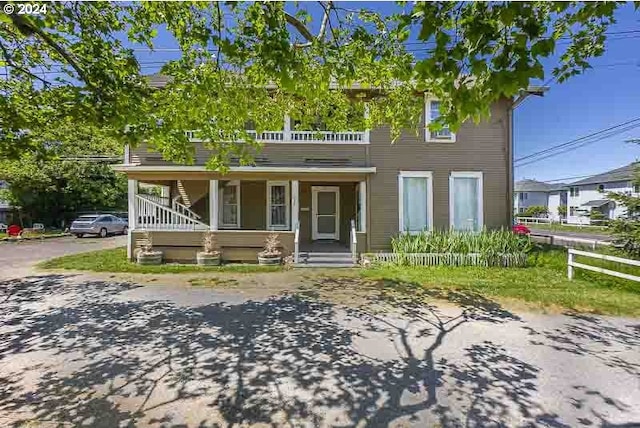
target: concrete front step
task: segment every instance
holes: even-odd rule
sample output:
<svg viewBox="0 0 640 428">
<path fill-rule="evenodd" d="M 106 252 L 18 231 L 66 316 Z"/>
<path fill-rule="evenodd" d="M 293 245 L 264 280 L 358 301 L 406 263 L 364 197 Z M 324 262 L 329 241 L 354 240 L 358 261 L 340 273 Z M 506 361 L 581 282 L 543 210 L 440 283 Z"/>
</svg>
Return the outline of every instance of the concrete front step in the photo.
<svg viewBox="0 0 640 428">
<path fill-rule="evenodd" d="M 352 263 L 298 263 L 293 265 L 293 267 L 298 268 L 354 268 L 359 266 Z"/>
<path fill-rule="evenodd" d="M 342 263 L 352 263 L 353 260 L 350 254 L 348 257 L 339 256 L 341 257 L 322 256 L 318 256 L 315 255 L 307 257 L 301 257 L 300 260 L 305 261 L 309 263 Z"/>
</svg>

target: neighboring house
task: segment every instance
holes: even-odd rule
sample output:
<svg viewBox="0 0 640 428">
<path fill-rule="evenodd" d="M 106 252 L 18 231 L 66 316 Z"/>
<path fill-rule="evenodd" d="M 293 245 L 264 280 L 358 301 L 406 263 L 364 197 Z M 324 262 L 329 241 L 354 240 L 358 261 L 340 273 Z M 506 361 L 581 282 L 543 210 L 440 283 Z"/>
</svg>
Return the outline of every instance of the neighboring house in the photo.
<svg viewBox="0 0 640 428">
<path fill-rule="evenodd" d="M 563 183 L 554 184 L 528 179 L 515 182 L 514 189 L 514 212 L 516 215 L 521 214 L 527 210 L 527 208 L 534 206 L 542 206 L 548 208 L 548 218 L 558 222 L 560 218 L 558 210 L 559 206 L 566 206 L 566 185 Z"/>
<path fill-rule="evenodd" d="M 583 224 L 589 223 L 589 214 L 591 210 L 596 210 L 603 214 L 606 218 L 611 219 L 619 217 L 625 214 L 626 208 L 607 198 L 607 193 L 612 192 L 617 192 L 638 194 L 640 190 L 637 185 L 633 185 L 634 170 L 638 164 L 634 162 L 623 167 L 589 177 L 572 183 L 568 185 L 568 223 Z"/>
<path fill-rule="evenodd" d="M 491 118 L 478 124 L 467 120 L 455 134 L 445 129 L 436 133 L 426 131 L 424 126 L 439 115 L 437 100 L 426 98 L 421 134 L 405 133 L 392 145 L 388 127 L 348 132 L 322 132 L 295 130 L 290 119 L 285 116 L 284 129 L 273 130 L 257 136 L 263 145 L 262 151 L 256 154 L 254 166 L 241 166 L 233 162 L 226 175 L 207 170 L 205 164 L 211 153 L 200 141 L 192 138 L 195 149 L 195 165 L 178 165 L 163 160 L 160 154 L 148 151 L 145 145 L 125 150 L 124 164 L 114 167 L 129 176 L 129 258 L 133 255 L 144 230 L 151 231 L 154 246 L 162 249 L 166 260 L 193 261 L 201 246 L 203 229 L 215 231 L 225 260 L 255 261 L 270 230 L 277 230 L 285 253 L 303 256 L 317 252 L 340 252 L 348 254 L 389 249 L 391 237 L 403 231 L 415 232 L 437 229 L 479 230 L 483 227 L 496 228 L 509 226 L 511 219 L 512 146 L 511 133 L 513 100 L 504 99 L 491 106 Z M 141 183 L 150 183 L 163 186 L 165 197 L 141 194 L 138 190 Z"/>
<path fill-rule="evenodd" d="M 10 211 L 12 210 L 12 208 L 7 201 L 0 199 L 0 223 L 7 224 Z M 5 189 L 8 187 L 6 182 L 2 181 L 0 181 L 0 189 Z"/>
</svg>

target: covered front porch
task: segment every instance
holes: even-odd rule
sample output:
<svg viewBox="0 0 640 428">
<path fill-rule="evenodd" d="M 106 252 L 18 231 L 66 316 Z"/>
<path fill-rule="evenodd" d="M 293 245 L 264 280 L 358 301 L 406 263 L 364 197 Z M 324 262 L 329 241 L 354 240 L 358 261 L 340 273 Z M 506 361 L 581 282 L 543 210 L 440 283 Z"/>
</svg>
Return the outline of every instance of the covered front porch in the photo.
<svg viewBox="0 0 640 428">
<path fill-rule="evenodd" d="M 362 174 L 331 174 L 291 177 L 291 174 L 242 174 L 232 174 L 208 179 L 192 175 L 175 177 L 146 174 L 133 177 L 130 173 L 129 188 L 129 224 L 131 229 L 128 257 L 132 258 L 144 231 L 152 232 L 154 246 L 164 251 L 166 261 L 195 261 L 196 252 L 200 250 L 204 231 L 214 231 L 222 251 L 222 258 L 229 261 L 254 261 L 266 238 L 273 230 L 278 232 L 284 254 L 293 256 L 295 261 L 313 252 L 338 252 L 350 253 L 354 259 L 367 248 L 366 222 L 367 176 Z"/>
</svg>

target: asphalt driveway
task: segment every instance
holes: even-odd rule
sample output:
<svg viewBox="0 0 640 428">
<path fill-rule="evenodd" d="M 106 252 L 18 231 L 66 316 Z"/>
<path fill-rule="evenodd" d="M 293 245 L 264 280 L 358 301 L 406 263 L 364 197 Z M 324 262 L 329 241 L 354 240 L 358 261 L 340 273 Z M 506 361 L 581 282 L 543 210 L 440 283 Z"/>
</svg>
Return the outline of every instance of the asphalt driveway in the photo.
<svg viewBox="0 0 640 428">
<path fill-rule="evenodd" d="M 104 238 L 83 238 L 67 237 L 39 240 L 27 240 L 19 242 L 0 242 L 0 278 L 15 277 L 28 273 L 33 265 L 41 261 L 51 258 L 71 254 L 103 249 L 120 247 L 126 245 L 127 240 L 127 236 L 115 236 Z"/>
<path fill-rule="evenodd" d="M 454 293 L 446 303 L 426 304 L 407 298 L 371 295 L 357 307 L 340 306 L 318 297 L 317 289 L 342 290 L 360 286 L 355 278 L 340 280 L 300 273 L 301 292 L 259 297 L 233 289 L 177 286 L 170 283 L 143 286 L 111 280 L 52 275 L 0 281 L 0 426 L 136 426 L 193 427 L 258 426 L 325 427 L 537 426 L 552 427 L 601 426 L 638 426 L 640 422 L 640 320 L 577 315 L 551 315 L 515 313 L 481 297 Z M 245 281 L 260 281 L 248 274 Z"/>
</svg>

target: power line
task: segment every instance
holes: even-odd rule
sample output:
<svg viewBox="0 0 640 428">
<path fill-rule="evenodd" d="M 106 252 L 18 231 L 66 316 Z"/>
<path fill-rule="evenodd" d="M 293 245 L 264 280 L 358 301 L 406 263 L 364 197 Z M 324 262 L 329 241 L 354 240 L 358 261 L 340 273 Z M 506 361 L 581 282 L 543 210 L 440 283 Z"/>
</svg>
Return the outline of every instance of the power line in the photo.
<svg viewBox="0 0 640 428">
<path fill-rule="evenodd" d="M 559 149 L 581 143 L 583 141 L 595 137 L 599 135 L 615 129 L 623 127 L 636 122 L 640 121 L 640 117 L 635 118 L 617 125 L 612 126 L 575 139 L 571 140 L 567 142 L 555 145 L 548 148 L 519 158 L 514 160 L 516 163 L 533 157 L 537 157 L 546 153 L 552 152 Z"/>
<path fill-rule="evenodd" d="M 640 127 L 640 123 L 635 123 L 637 124 L 630 125 L 625 128 L 619 129 L 600 136 L 596 139 L 584 142 L 574 146 L 572 146 L 554 153 L 549 154 L 540 158 L 529 161 L 515 166 L 516 167 L 521 167 L 535 163 L 539 162 L 546 159 L 557 156 L 561 154 L 569 152 L 585 146 L 591 144 L 598 142 L 611 137 L 630 130 Z"/>
</svg>

